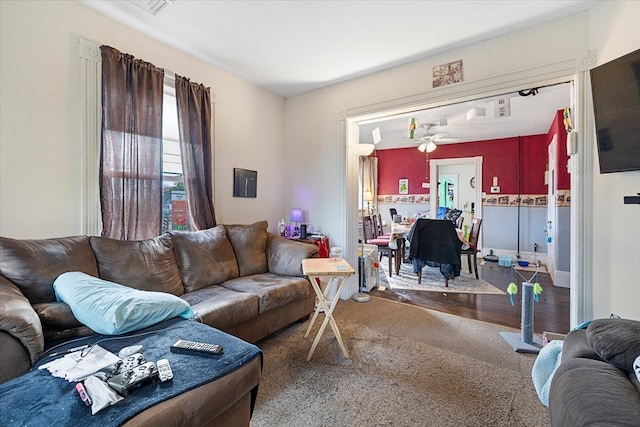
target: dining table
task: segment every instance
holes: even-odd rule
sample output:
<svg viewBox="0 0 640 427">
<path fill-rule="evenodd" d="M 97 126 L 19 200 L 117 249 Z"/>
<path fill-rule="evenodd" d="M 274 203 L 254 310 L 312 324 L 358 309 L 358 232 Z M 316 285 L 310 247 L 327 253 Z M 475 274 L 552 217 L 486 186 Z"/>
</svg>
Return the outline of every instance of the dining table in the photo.
<svg viewBox="0 0 640 427">
<path fill-rule="evenodd" d="M 399 223 L 392 223 L 391 227 L 391 231 L 389 237 L 389 248 L 390 248 L 396 251 L 395 262 L 395 273 L 399 275 L 400 268 L 405 257 L 405 248 L 407 237 L 411 229 L 410 226 Z"/>
</svg>

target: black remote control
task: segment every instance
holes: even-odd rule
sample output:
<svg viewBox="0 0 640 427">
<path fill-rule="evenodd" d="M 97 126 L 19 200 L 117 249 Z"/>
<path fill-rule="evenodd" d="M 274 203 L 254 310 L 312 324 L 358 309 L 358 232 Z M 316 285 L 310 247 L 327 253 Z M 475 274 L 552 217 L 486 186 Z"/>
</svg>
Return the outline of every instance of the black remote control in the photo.
<svg viewBox="0 0 640 427">
<path fill-rule="evenodd" d="M 170 350 L 175 353 L 190 354 L 205 356 L 214 356 L 223 354 L 223 347 L 219 345 L 183 340 L 179 340 L 171 346 Z"/>
</svg>

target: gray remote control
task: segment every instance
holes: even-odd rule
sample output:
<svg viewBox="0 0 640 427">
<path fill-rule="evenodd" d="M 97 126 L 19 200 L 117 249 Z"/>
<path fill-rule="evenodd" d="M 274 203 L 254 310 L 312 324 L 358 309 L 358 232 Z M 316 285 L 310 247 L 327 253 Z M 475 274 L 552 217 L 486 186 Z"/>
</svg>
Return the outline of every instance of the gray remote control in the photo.
<svg viewBox="0 0 640 427">
<path fill-rule="evenodd" d="M 161 359 L 156 362 L 156 364 L 158 371 L 159 379 L 161 382 L 165 382 L 169 381 L 173 379 L 173 374 L 168 359 Z"/>
<path fill-rule="evenodd" d="M 179 340 L 171 346 L 170 350 L 175 353 L 190 354 L 205 356 L 214 356 L 218 355 L 223 354 L 223 347 L 219 345 L 212 344 L 192 341 L 183 340 Z"/>
</svg>

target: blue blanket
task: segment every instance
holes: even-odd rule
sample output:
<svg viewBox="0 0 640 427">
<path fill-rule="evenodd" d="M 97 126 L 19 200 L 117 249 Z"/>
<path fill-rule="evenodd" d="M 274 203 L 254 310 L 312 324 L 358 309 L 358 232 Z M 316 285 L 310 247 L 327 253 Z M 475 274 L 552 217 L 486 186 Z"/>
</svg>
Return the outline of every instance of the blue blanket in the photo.
<svg viewBox="0 0 640 427">
<path fill-rule="evenodd" d="M 262 357 L 262 351 L 257 347 L 216 329 L 194 321 L 175 318 L 136 332 L 116 337 L 96 335 L 82 339 L 58 348 L 55 352 L 61 352 L 66 349 L 99 342 L 100 346 L 116 354 L 123 347 L 136 344 L 144 345 L 143 354 L 147 361 L 156 361 L 165 357 L 169 360 L 174 374 L 173 382 L 166 383 L 150 383 L 134 390 L 126 398 L 115 405 L 104 409 L 95 415 L 91 415 L 91 409 L 83 404 L 75 390 L 75 384 L 53 376 L 46 370 L 38 370 L 37 366 L 52 361 L 52 357 L 45 356 L 26 374 L 0 385 L 0 426 L 42 426 L 99 425 L 103 427 L 120 425 L 151 406 L 229 374 L 256 357 Z M 223 345 L 225 354 L 212 358 L 172 353 L 169 347 L 179 339 L 204 342 Z M 257 394 L 257 388 L 253 393 L 252 408 Z"/>
</svg>

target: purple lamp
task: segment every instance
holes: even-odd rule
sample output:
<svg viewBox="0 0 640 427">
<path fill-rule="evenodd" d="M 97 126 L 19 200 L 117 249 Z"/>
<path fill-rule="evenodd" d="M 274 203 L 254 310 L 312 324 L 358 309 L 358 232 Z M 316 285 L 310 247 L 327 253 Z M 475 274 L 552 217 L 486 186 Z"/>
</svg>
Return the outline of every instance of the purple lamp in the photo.
<svg viewBox="0 0 640 427">
<path fill-rule="evenodd" d="M 303 221 L 303 213 L 301 209 L 299 208 L 293 208 L 291 212 L 290 219 L 291 222 L 296 223 L 294 230 L 294 234 L 295 236 L 299 235 L 299 223 Z"/>
</svg>

